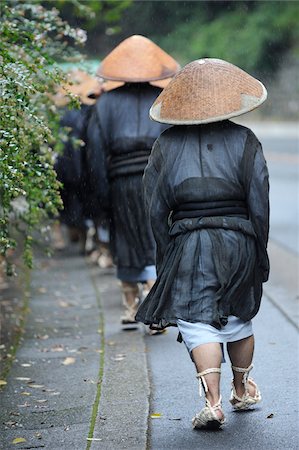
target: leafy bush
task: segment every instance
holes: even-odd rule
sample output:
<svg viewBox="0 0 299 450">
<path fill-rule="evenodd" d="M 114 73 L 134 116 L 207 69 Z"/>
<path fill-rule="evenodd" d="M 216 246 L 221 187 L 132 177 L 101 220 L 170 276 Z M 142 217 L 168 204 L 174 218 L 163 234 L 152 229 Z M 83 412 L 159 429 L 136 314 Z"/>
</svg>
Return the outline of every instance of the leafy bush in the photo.
<svg viewBox="0 0 299 450">
<path fill-rule="evenodd" d="M 0 255 L 5 257 L 10 249 L 16 246 L 12 231 L 15 226 L 21 229 L 25 237 L 23 256 L 27 265 L 32 267 L 32 233 L 35 227 L 39 227 L 46 216 L 54 216 L 61 205 L 58 182 L 53 167 L 55 152 L 59 151 L 58 126 L 58 117 L 49 95 L 55 89 L 55 85 L 63 81 L 63 73 L 56 68 L 50 70 L 49 67 L 54 64 L 54 58 L 72 59 L 77 55 L 70 44 L 83 44 L 86 39 L 85 31 L 71 27 L 61 19 L 57 8 L 47 9 L 35 2 L 29 3 L 7 1 L 1 4 L 2 14 L 0 21 L 0 83 L 1 88 L 0 99 Z"/>
</svg>

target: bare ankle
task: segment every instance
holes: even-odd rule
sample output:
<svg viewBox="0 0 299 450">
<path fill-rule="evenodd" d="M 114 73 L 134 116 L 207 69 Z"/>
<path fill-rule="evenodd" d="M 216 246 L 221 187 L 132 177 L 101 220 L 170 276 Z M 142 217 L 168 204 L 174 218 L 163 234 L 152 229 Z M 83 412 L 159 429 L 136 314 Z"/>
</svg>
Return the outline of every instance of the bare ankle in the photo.
<svg viewBox="0 0 299 450">
<path fill-rule="evenodd" d="M 206 393 L 206 397 L 209 401 L 211 405 L 212 406 L 213 406 L 219 402 L 220 395 L 219 393 L 215 394 L 210 394 L 212 393 L 208 392 Z"/>
<path fill-rule="evenodd" d="M 245 392 L 245 388 L 243 384 L 236 384 L 234 380 L 234 383 L 235 389 L 237 396 L 241 398 L 244 394 Z"/>
</svg>

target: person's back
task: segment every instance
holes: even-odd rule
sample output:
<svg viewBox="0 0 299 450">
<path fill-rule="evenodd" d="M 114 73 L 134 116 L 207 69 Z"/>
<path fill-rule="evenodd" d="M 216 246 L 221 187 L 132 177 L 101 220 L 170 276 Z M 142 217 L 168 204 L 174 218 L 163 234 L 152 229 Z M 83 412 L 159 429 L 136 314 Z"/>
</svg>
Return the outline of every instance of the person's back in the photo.
<svg viewBox="0 0 299 450">
<path fill-rule="evenodd" d="M 167 126 L 151 121 L 148 115 L 148 110 L 161 91 L 160 88 L 152 86 L 147 83 L 130 83 L 111 91 L 104 93 L 98 101 L 96 105 L 97 113 L 100 120 L 106 147 L 108 148 L 110 157 L 141 150 L 150 150 L 155 140 L 159 135 Z"/>
<path fill-rule="evenodd" d="M 123 326 L 136 327 L 135 315 L 140 297 L 139 282 L 150 288 L 156 278 L 155 261 L 155 243 L 145 210 L 142 186 L 142 177 L 154 140 L 169 126 L 151 121 L 148 115 L 149 108 L 160 92 L 164 79 L 173 76 L 179 67 L 177 62 L 152 42 L 142 36 L 131 36 L 116 47 L 101 63 L 97 74 L 105 79 L 118 82 L 118 87 L 114 86 L 98 100 L 88 128 L 88 156 L 90 169 L 90 178 L 97 190 L 99 200 L 111 215 L 112 250 L 117 270 L 117 276 L 121 281 L 125 310 L 125 314 L 121 319 Z"/>
<path fill-rule="evenodd" d="M 162 134 L 159 139 L 159 144 L 163 149 L 162 154 L 165 165 L 161 168 L 176 193 L 174 196 L 175 205 L 183 201 L 203 201 L 245 199 L 244 178 L 242 163 L 246 141 L 250 130 L 246 128 L 228 121 L 211 124 L 196 126 L 174 126 Z M 198 186 L 197 190 L 192 190 L 192 184 Z M 217 189 L 217 178 L 222 190 Z M 186 187 L 186 180 L 189 180 Z"/>
<path fill-rule="evenodd" d="M 192 420 L 194 428 L 219 428 L 224 422 L 219 383 L 221 370 L 222 346 L 226 342 L 234 376 L 230 401 L 235 409 L 244 410 L 260 401 L 261 397 L 256 383 L 248 377 L 252 364 L 254 340 L 251 319 L 258 313 L 262 292 L 262 282 L 268 279 L 269 266 L 266 248 L 269 228 L 268 171 L 260 143 L 250 130 L 226 120 L 255 108 L 266 99 L 266 90 L 262 84 L 235 66 L 221 60 L 207 58 L 192 62 L 180 71 L 155 101 L 149 113 L 153 120 L 174 125 L 160 136 L 154 144 L 144 176 L 145 197 L 157 246 L 157 280 L 149 294 L 138 310 L 136 318 L 154 328 L 163 329 L 168 326 L 178 326 L 180 339 L 184 341 L 197 370 L 197 376 L 206 393 L 206 405 Z"/>
</svg>

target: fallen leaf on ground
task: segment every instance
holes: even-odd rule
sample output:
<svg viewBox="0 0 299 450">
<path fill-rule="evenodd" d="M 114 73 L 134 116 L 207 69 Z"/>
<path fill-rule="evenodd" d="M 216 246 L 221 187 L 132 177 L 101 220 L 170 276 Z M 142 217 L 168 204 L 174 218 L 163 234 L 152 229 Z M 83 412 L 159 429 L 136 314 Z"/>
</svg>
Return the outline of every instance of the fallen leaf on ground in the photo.
<svg viewBox="0 0 299 450">
<path fill-rule="evenodd" d="M 102 441 L 102 439 L 100 438 L 87 438 L 87 441 Z"/>
<path fill-rule="evenodd" d="M 24 391 L 19 394 L 21 395 L 30 396 L 31 394 L 31 393 Z"/>
<path fill-rule="evenodd" d="M 40 287 L 39 289 L 38 287 L 38 292 L 41 293 L 46 293 L 47 291 L 48 290 L 44 287 Z"/>
<path fill-rule="evenodd" d="M 5 425 L 9 427 L 13 427 L 19 422 L 13 421 L 6 421 L 8 422 L 4 422 L 4 426 Z"/>
<path fill-rule="evenodd" d="M 23 367 L 31 367 L 31 364 L 27 363 L 24 363 L 20 365 Z"/>
<path fill-rule="evenodd" d="M 269 419 L 274 417 L 274 415 L 275 414 L 271 413 L 266 417 Z"/>
<path fill-rule="evenodd" d="M 111 358 L 113 361 L 121 361 L 125 359 L 126 355 L 122 354 L 118 354 Z"/>
<path fill-rule="evenodd" d="M 52 346 L 50 350 L 53 352 L 60 352 L 64 351 L 64 345 L 60 344 L 55 344 L 57 345 Z"/>
<path fill-rule="evenodd" d="M 178 421 L 182 419 L 179 417 L 177 418 L 169 418 L 169 420 Z"/>
<path fill-rule="evenodd" d="M 44 385 L 34 384 L 28 384 L 28 387 L 36 389 L 39 389 L 44 388 Z"/>
<path fill-rule="evenodd" d="M 162 414 L 160 413 L 154 413 L 149 416 L 153 419 L 158 419 L 162 417 Z"/>
<path fill-rule="evenodd" d="M 41 340 L 45 340 L 49 339 L 49 335 L 45 334 L 46 335 L 37 335 L 36 338 Z"/>
<path fill-rule="evenodd" d="M 20 443 L 27 442 L 25 438 L 19 437 L 17 438 L 15 438 L 12 442 L 12 444 L 16 444 Z"/>
<path fill-rule="evenodd" d="M 75 363 L 76 359 L 72 357 L 68 357 L 61 363 L 64 365 L 70 365 Z"/>
<path fill-rule="evenodd" d="M 74 304 L 72 304 L 72 303 L 61 300 L 60 302 L 59 300 L 59 306 L 63 308 L 66 308 L 74 306 Z"/>
<path fill-rule="evenodd" d="M 21 381 L 25 381 L 29 382 L 31 379 L 27 377 L 15 377 L 15 379 Z"/>
<path fill-rule="evenodd" d="M 84 382 L 88 382 L 92 384 L 96 384 L 97 382 L 94 380 L 88 378 L 83 380 Z"/>
<path fill-rule="evenodd" d="M 0 380 L 0 386 L 3 386 L 7 384 L 8 383 L 4 380 Z"/>
</svg>

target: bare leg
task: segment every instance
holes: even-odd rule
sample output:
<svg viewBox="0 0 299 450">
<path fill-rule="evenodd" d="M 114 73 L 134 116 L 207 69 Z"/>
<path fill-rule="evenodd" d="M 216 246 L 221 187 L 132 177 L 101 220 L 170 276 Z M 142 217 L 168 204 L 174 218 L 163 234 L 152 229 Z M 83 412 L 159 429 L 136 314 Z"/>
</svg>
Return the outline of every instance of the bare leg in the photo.
<svg viewBox="0 0 299 450">
<path fill-rule="evenodd" d="M 60 222 L 56 221 L 51 225 L 51 237 L 52 245 L 55 250 L 63 250 L 66 246 L 62 230 L 62 226 Z"/>
<path fill-rule="evenodd" d="M 137 283 L 122 282 L 121 287 L 123 300 L 123 304 L 125 308 L 125 314 L 121 317 L 121 321 L 124 325 L 129 324 L 135 323 L 135 316 L 137 311 L 139 299 L 139 289 Z"/>
<path fill-rule="evenodd" d="M 143 288 L 143 298 L 145 298 L 148 294 L 152 288 L 155 283 L 155 280 L 154 279 L 150 279 L 145 282 L 147 283 L 144 283 Z"/>
<path fill-rule="evenodd" d="M 230 360 L 233 366 L 244 368 L 251 366 L 253 356 L 254 348 L 254 337 L 253 335 L 249 337 L 238 341 L 232 342 L 227 344 L 227 348 Z M 244 385 L 242 382 L 243 374 L 238 372 L 233 371 L 233 380 L 237 395 L 240 397 L 242 397 L 245 391 Z M 255 390 L 253 386 L 249 385 L 248 388 L 250 395 L 254 395 Z"/>
<path fill-rule="evenodd" d="M 221 345 L 218 343 L 208 343 L 199 346 L 192 350 L 192 356 L 198 373 L 210 368 L 220 368 L 222 359 L 222 354 Z M 208 387 L 208 392 L 206 392 L 206 397 L 210 402 L 212 406 L 216 404 L 219 400 L 220 396 L 220 373 L 211 373 L 204 376 Z M 217 410 L 217 415 L 222 418 L 221 412 Z"/>
</svg>

